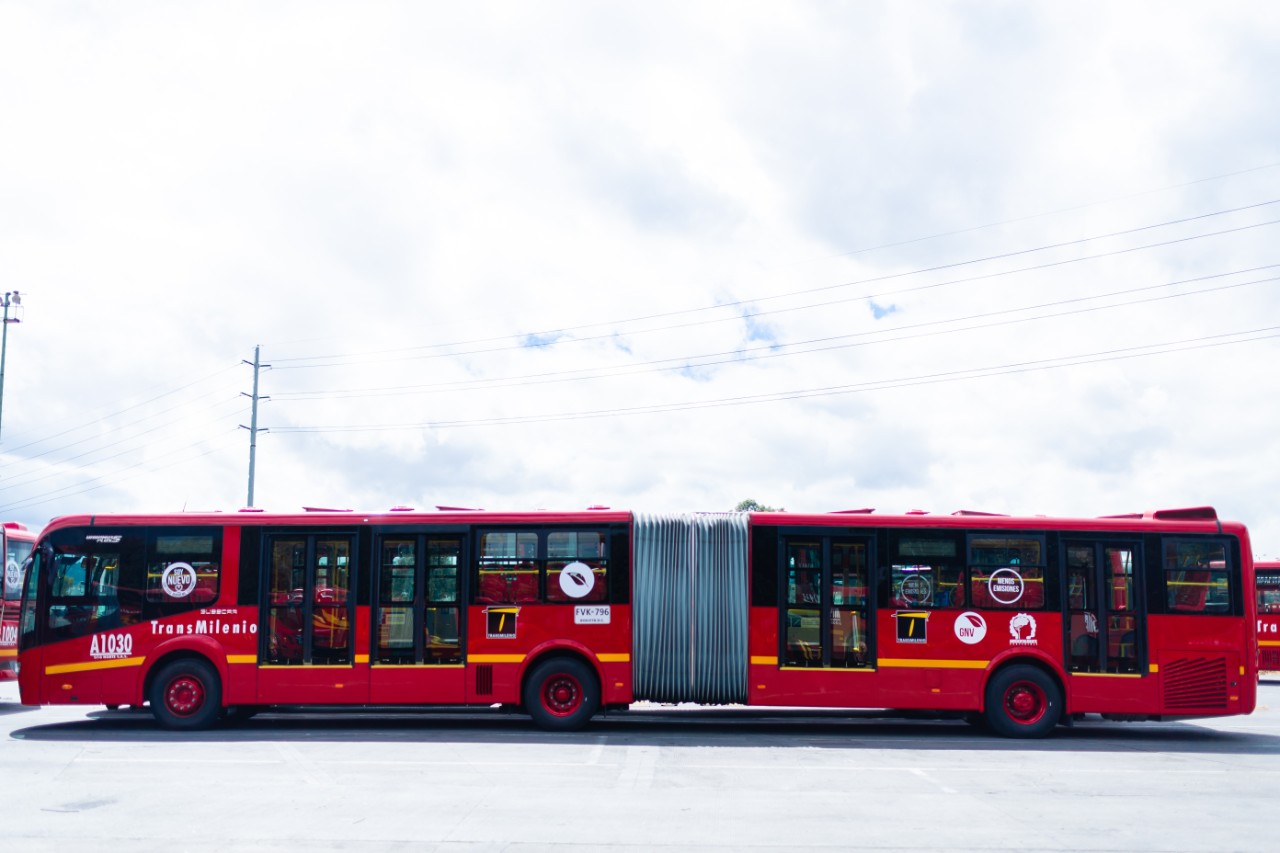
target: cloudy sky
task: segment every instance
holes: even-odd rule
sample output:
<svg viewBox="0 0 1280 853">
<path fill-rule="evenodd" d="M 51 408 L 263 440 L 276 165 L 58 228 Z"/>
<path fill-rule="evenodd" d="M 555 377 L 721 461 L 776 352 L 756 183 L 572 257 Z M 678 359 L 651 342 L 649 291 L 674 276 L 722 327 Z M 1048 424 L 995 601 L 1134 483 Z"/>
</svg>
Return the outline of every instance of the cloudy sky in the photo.
<svg viewBox="0 0 1280 853">
<path fill-rule="evenodd" d="M 2 1 L 0 21 L 0 286 L 22 293 L 8 330 L 0 444 L 0 516 L 36 525 L 68 512 L 231 510 L 246 505 L 255 346 L 263 364 L 254 504 L 266 508 L 431 506 L 728 510 L 745 497 L 793 510 L 959 510 L 1086 516 L 1204 504 L 1251 525 L 1258 555 L 1280 554 L 1280 3 L 743 3 L 59 3 Z"/>
</svg>

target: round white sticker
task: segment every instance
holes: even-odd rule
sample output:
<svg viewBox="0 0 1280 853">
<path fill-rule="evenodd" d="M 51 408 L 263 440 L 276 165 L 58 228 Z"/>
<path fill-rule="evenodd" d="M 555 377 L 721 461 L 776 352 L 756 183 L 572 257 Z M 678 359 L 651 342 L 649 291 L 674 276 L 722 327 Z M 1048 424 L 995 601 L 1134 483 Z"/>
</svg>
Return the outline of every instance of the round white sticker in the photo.
<svg viewBox="0 0 1280 853">
<path fill-rule="evenodd" d="M 15 560 L 7 560 L 5 569 L 4 580 L 5 587 L 11 591 L 20 589 L 22 580 L 19 563 Z"/>
<path fill-rule="evenodd" d="M 1025 583 L 1021 575 L 1015 570 L 1011 568 L 1000 568 L 993 572 L 988 579 L 988 588 L 991 596 L 998 602 L 1005 605 L 1011 605 L 1020 600 L 1025 590 Z"/>
<path fill-rule="evenodd" d="M 190 564 L 183 562 L 176 562 L 166 567 L 161 578 L 161 586 L 167 596 L 174 598 L 184 598 L 188 596 L 194 591 L 197 580 L 197 574 L 195 570 Z"/>
<path fill-rule="evenodd" d="M 899 596 L 909 606 L 927 605 L 932 599 L 932 582 L 928 577 L 921 575 L 911 575 L 902 580 L 899 587 Z"/>
<path fill-rule="evenodd" d="M 965 611 L 958 615 L 954 624 L 954 630 L 958 639 L 967 644 L 971 645 L 979 643 L 985 636 L 987 632 L 987 625 L 983 615 L 973 611 Z"/>
<path fill-rule="evenodd" d="M 559 578 L 560 587 L 564 594 L 571 598 L 577 599 L 586 597 L 593 589 L 595 582 L 595 577 L 591 567 L 579 561 L 575 561 L 564 566 L 560 573 Z"/>
</svg>

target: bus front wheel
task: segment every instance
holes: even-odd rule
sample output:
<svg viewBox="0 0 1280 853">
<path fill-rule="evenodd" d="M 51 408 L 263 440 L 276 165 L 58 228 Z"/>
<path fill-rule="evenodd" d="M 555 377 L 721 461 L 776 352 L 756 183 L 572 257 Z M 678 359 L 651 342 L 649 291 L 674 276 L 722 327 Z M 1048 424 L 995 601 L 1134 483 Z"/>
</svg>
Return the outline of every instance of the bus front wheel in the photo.
<svg viewBox="0 0 1280 853">
<path fill-rule="evenodd" d="M 1062 713 L 1063 700 L 1061 691 L 1053 678 L 1040 668 L 1028 665 L 1014 665 L 1000 671 L 987 684 L 985 699 L 985 719 L 994 732 L 1005 737 L 1028 738 L 1047 736 L 1058 723 Z"/>
<path fill-rule="evenodd" d="M 536 665 L 525 680 L 524 697 L 525 709 L 540 728 L 555 731 L 571 731 L 583 728 L 598 709 L 600 702 L 600 688 L 594 671 L 583 662 L 573 658 L 552 658 Z"/>
<path fill-rule="evenodd" d="M 173 661 L 163 666 L 153 679 L 149 698 L 153 715 L 163 727 L 178 730 L 195 730 L 209 727 L 221 714 L 221 684 L 217 673 L 211 665 L 202 660 L 188 658 Z"/>
</svg>

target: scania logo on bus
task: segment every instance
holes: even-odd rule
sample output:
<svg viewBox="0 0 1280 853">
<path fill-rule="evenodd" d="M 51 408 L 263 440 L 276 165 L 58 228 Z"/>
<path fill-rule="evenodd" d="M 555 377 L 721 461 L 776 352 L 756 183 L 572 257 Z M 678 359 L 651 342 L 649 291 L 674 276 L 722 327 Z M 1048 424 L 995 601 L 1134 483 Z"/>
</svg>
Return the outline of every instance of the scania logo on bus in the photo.
<svg viewBox="0 0 1280 853">
<path fill-rule="evenodd" d="M 94 659 L 118 659 L 130 657 L 133 651 L 133 637 L 128 634 L 106 634 L 91 636 L 90 657 Z"/>
</svg>

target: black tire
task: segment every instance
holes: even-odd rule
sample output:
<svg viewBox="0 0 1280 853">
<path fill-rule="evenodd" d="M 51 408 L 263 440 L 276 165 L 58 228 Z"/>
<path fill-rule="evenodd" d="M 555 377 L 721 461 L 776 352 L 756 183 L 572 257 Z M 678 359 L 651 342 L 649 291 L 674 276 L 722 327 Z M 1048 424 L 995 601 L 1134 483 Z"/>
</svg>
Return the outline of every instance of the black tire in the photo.
<svg viewBox="0 0 1280 853">
<path fill-rule="evenodd" d="M 992 731 L 1001 736 L 1013 738 L 1034 738 L 1047 736 L 1056 726 L 1061 718 L 1063 706 L 1062 693 L 1055 680 L 1040 668 L 1028 665 L 1013 665 L 999 671 L 988 683 L 985 694 L 985 718 Z"/>
<path fill-rule="evenodd" d="M 551 658 L 536 665 L 526 676 L 523 692 L 525 710 L 539 727 L 551 731 L 574 731 L 585 727 L 600 706 L 600 686 L 594 671 L 582 661 L 571 658 Z"/>
<path fill-rule="evenodd" d="M 222 687 L 217 672 L 209 663 L 201 659 L 187 658 L 173 661 L 160 668 L 153 678 L 149 695 L 151 710 L 157 721 L 165 728 L 177 730 L 198 730 L 210 727 L 222 714 L 221 699 Z"/>
</svg>

